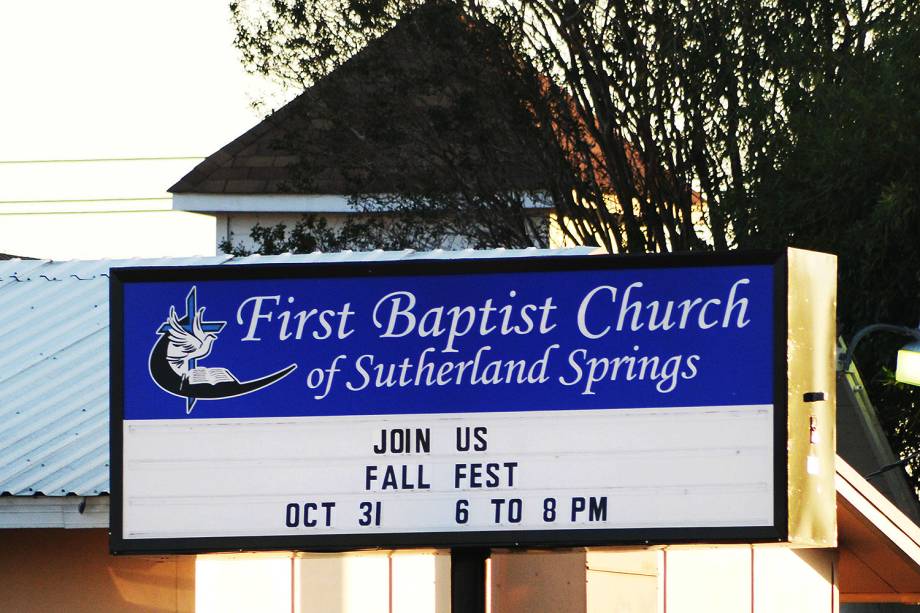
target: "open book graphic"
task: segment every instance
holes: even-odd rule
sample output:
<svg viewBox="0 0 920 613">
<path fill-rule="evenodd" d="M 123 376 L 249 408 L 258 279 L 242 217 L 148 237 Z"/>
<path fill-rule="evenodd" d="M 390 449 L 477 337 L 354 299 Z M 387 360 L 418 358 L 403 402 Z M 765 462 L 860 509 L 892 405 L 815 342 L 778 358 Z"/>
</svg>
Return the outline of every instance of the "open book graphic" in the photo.
<svg viewBox="0 0 920 613">
<path fill-rule="evenodd" d="M 196 367 L 187 373 L 187 385 L 193 385 L 206 384 L 215 385 L 227 382 L 239 382 L 226 368 L 215 367 L 215 368 Z"/>
</svg>

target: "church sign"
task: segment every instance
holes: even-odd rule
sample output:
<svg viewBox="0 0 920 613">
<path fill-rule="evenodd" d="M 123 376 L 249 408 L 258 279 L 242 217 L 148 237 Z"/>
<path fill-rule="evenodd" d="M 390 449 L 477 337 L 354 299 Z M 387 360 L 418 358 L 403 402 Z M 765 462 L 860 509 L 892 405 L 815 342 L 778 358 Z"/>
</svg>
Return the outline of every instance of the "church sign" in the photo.
<svg viewBox="0 0 920 613">
<path fill-rule="evenodd" d="M 644 543 L 791 541 L 825 544 L 831 529 L 816 529 L 810 501 L 833 472 L 830 381 L 799 381 L 794 371 L 825 373 L 823 350 L 792 338 L 803 316 L 788 302 L 793 291 L 807 291 L 808 312 L 833 313 L 833 292 L 814 288 L 816 272 L 826 274 L 827 256 L 791 251 L 778 253 L 641 257 L 603 256 L 113 269 L 111 282 L 112 476 L 111 549 L 117 553 L 290 549 L 318 551 L 384 547 L 511 546 L 591 546 Z"/>
</svg>

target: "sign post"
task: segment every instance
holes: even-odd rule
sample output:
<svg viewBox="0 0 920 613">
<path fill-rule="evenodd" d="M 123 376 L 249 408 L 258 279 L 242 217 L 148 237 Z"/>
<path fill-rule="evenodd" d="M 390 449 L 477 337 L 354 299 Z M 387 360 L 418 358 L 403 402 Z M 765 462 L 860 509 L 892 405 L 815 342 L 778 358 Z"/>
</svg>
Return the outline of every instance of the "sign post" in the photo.
<svg viewBox="0 0 920 613">
<path fill-rule="evenodd" d="M 805 458 L 790 455 L 790 277 L 790 264 L 804 252 L 644 257 L 571 257 L 369 263 L 112 269 L 112 552 L 132 553 L 286 549 L 320 551 L 408 547 L 459 547 L 452 560 L 472 560 L 491 547 L 577 547 L 619 544 L 792 541 L 800 534 L 790 522 L 790 477 L 805 472 Z M 807 466 L 819 479 L 833 478 L 833 462 L 823 456 Z M 807 538 L 826 544 L 828 533 L 818 528 Z M 796 488 L 818 488 L 818 483 L 795 477 Z M 807 297 L 826 310 L 827 295 Z"/>
<path fill-rule="evenodd" d="M 486 613 L 486 563 L 489 557 L 489 548 L 453 548 L 451 552 L 451 613 Z"/>
</svg>

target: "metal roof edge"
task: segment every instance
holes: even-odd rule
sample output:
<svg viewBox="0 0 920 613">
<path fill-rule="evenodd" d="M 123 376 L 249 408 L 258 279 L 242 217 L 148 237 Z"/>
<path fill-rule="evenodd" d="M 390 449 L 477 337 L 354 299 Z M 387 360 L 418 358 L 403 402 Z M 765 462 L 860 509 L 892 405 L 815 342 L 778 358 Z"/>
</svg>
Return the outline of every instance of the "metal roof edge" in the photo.
<svg viewBox="0 0 920 613">
<path fill-rule="evenodd" d="M 0 529 L 45 528 L 56 528 L 75 529 L 108 528 L 110 499 L 106 494 L 95 496 L 0 496 Z"/>
<path fill-rule="evenodd" d="M 920 527 L 901 511 L 878 490 L 838 455 L 835 462 L 836 476 L 836 487 L 838 495 L 878 529 L 904 552 L 908 555 L 920 571 Z"/>
<path fill-rule="evenodd" d="M 272 213 L 318 213 L 371 214 L 352 205 L 352 195 L 331 193 L 267 193 L 232 193 L 176 192 L 172 198 L 172 210 L 218 214 L 245 213 L 259 214 Z M 542 197 L 531 191 L 532 196 L 524 195 L 523 205 L 526 210 L 543 211 L 554 208 Z"/>
</svg>

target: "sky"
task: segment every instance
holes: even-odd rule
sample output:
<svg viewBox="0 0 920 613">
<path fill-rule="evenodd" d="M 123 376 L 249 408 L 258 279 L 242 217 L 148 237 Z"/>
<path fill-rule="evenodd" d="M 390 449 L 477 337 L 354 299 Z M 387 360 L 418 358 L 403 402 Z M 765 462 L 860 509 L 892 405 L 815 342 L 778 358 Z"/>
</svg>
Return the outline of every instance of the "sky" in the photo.
<svg viewBox="0 0 920 613">
<path fill-rule="evenodd" d="M 233 44 L 233 32 L 227 0 L 41 0 L 0 0 L 0 161 L 137 157 L 206 156 L 257 123 L 262 117 L 250 104 L 271 89 L 263 80 L 245 73 Z"/>
<path fill-rule="evenodd" d="M 234 33 L 227 0 L 0 0 L 0 253 L 56 259 L 118 257 L 150 257 L 213 254 L 216 245 L 214 217 L 173 210 L 168 188 L 206 157 L 259 122 L 264 112 L 252 109 L 253 101 L 284 98 L 265 80 L 246 74 L 233 43 Z"/>
</svg>

